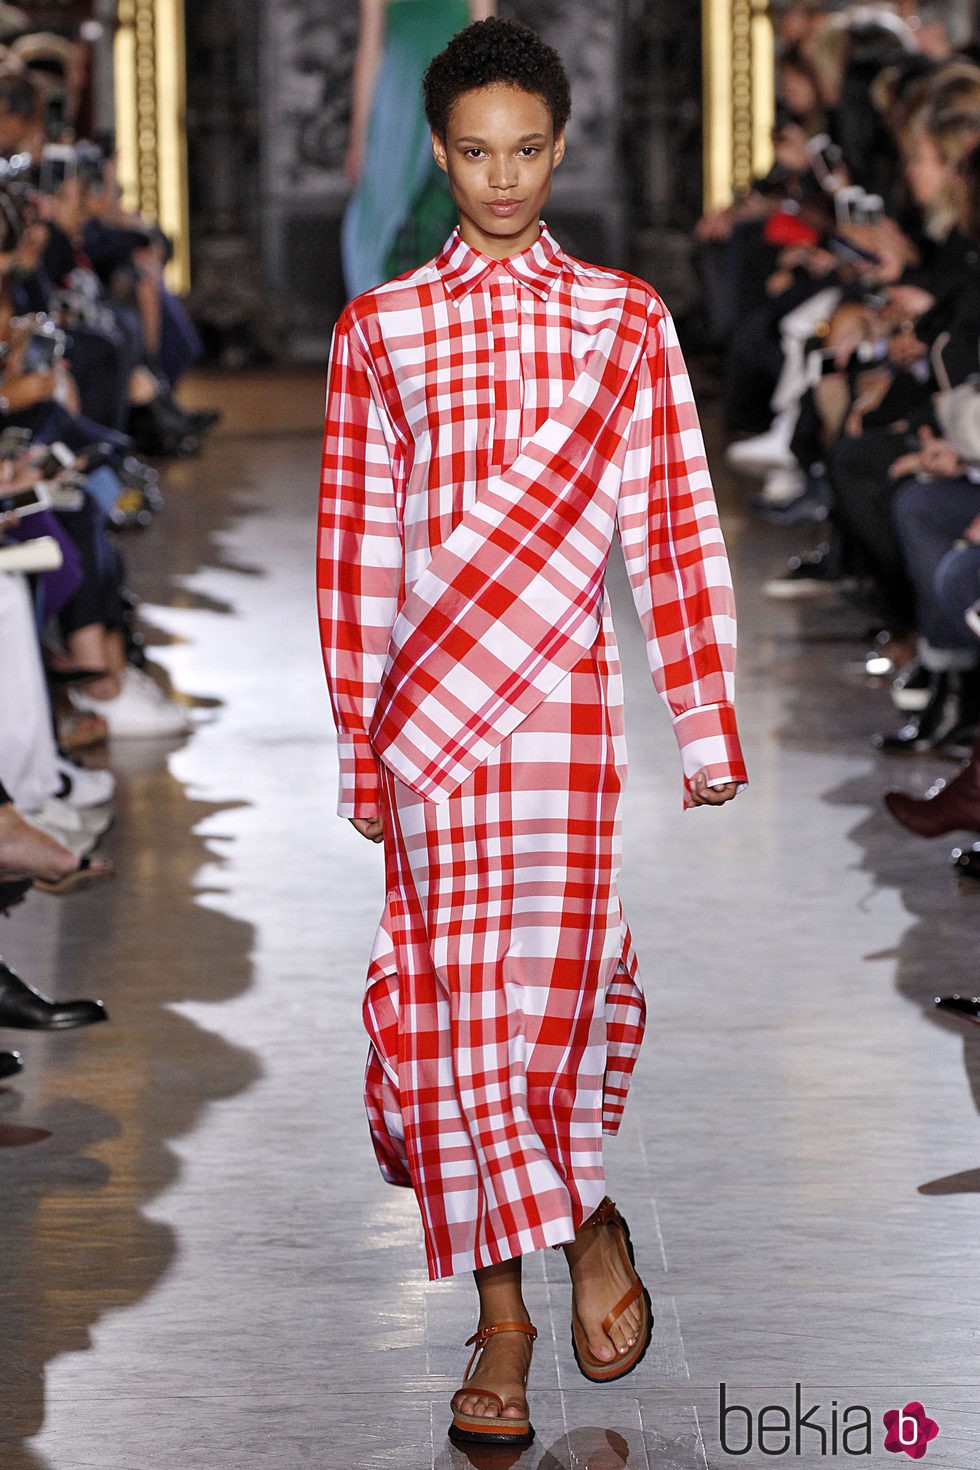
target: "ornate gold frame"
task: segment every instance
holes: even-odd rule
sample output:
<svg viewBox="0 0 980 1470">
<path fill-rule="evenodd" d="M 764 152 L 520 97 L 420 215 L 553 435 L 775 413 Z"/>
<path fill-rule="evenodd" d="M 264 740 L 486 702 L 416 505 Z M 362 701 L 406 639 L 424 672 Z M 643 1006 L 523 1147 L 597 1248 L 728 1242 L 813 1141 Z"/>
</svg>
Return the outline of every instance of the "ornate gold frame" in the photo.
<svg viewBox="0 0 980 1470">
<path fill-rule="evenodd" d="M 174 243 L 174 256 L 168 268 L 168 284 L 176 291 L 185 292 L 190 286 L 189 218 L 185 118 L 186 94 L 186 57 L 184 23 L 184 0 L 118 0 L 113 62 L 119 177 L 125 205 L 158 224 Z"/>
<path fill-rule="evenodd" d="M 774 34 L 766 0 L 702 0 L 704 157 L 704 208 L 723 208 L 750 185 L 752 177 L 766 173 L 772 164 L 771 133 L 775 110 L 775 61 Z"/>
</svg>

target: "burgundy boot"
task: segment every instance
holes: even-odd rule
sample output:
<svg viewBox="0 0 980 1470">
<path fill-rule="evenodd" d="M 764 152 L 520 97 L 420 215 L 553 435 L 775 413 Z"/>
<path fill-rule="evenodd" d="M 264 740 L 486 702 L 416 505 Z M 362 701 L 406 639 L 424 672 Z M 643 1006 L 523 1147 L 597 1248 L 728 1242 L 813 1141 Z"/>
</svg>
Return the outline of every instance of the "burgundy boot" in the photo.
<svg viewBox="0 0 980 1470">
<path fill-rule="evenodd" d="M 955 778 L 948 783 L 938 782 L 923 799 L 918 799 L 899 792 L 888 792 L 884 798 L 886 807 L 900 823 L 915 834 L 925 837 L 940 836 L 956 830 L 980 831 L 980 741 L 974 747 L 968 762 Z"/>
</svg>

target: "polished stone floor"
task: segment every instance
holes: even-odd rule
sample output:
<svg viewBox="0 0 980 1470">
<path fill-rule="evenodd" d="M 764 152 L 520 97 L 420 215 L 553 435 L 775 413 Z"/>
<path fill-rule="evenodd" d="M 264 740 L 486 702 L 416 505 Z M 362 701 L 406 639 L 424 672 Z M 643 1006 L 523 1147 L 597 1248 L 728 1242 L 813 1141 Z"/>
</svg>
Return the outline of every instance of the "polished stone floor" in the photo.
<svg viewBox="0 0 980 1470">
<path fill-rule="evenodd" d="M 4 956 L 49 993 L 102 995 L 113 1023 L 90 1032 L 0 1038 L 23 1047 L 27 1070 L 0 1091 L 0 1465 L 3 1470 L 418 1470 L 516 1463 L 513 1454 L 472 1461 L 446 1443 L 447 1408 L 473 1318 L 468 1284 L 426 1282 L 414 1201 L 378 1179 L 361 1112 L 359 991 L 380 902 L 381 855 L 334 817 L 334 753 L 313 618 L 312 550 L 321 385 L 314 377 L 254 377 L 235 390 L 236 409 L 201 459 L 170 472 L 166 514 L 126 546 L 158 662 L 196 712 L 195 734 L 181 744 L 129 743 L 110 753 L 121 783 L 117 823 L 104 844 L 121 869 L 116 885 L 62 902 L 35 897 L 0 926 Z M 740 706 L 753 786 L 732 808 L 682 815 L 672 737 L 647 681 L 637 626 L 615 580 L 629 684 L 632 768 L 623 888 L 651 1003 L 651 1025 L 623 1133 L 609 1148 L 610 1190 L 629 1217 L 658 1317 L 653 1349 L 622 1385 L 593 1390 L 575 1372 L 568 1341 L 568 1295 L 558 1254 L 529 1261 L 531 1308 L 541 1331 L 531 1385 L 538 1437 L 520 1470 L 716 1470 L 728 1464 L 821 1466 L 850 1458 L 865 1447 L 863 1409 L 870 1415 L 870 1464 L 906 1463 L 883 1449 L 883 1413 L 918 1400 L 941 1428 L 925 1463 L 974 1470 L 980 1463 L 980 1034 L 936 1019 L 933 994 L 976 986 L 980 897 L 958 893 L 946 864 L 949 842 L 922 843 L 892 826 L 878 799 L 891 783 L 922 791 L 943 763 L 875 757 L 867 735 L 890 717 L 886 691 L 865 686 L 863 617 L 842 605 L 768 605 L 758 589 L 801 538 L 756 523 L 736 487 L 722 486 L 742 612 Z M 720 1385 L 736 1408 L 721 1442 Z M 795 1436 L 796 1386 L 808 1421 Z"/>
</svg>

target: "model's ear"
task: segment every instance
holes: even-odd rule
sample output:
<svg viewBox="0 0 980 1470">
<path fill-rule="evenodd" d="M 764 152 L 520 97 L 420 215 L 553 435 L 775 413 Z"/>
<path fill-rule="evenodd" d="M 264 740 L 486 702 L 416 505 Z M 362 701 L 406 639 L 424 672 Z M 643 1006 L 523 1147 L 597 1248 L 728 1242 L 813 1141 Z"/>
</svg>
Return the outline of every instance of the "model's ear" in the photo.
<svg viewBox="0 0 980 1470">
<path fill-rule="evenodd" d="M 563 160 L 565 153 L 565 132 L 564 129 L 556 135 L 553 147 L 553 167 L 557 168 Z"/>
<path fill-rule="evenodd" d="M 435 131 L 431 131 L 431 143 L 433 155 L 439 168 L 448 173 L 447 153 L 445 140 L 440 137 Z"/>
</svg>

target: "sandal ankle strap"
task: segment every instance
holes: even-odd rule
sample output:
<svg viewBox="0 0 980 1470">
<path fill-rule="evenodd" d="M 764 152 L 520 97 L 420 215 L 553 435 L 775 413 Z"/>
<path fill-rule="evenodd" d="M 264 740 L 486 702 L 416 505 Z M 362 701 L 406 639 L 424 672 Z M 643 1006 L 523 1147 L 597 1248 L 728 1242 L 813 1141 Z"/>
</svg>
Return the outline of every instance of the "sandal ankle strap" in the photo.
<svg viewBox="0 0 980 1470">
<path fill-rule="evenodd" d="M 607 1196 L 596 1209 L 583 1223 L 580 1229 L 584 1229 L 601 1226 L 619 1220 L 619 1214 L 615 1202 Z"/>
<path fill-rule="evenodd" d="M 489 1325 L 477 1331 L 464 1345 L 469 1346 L 475 1345 L 478 1349 L 482 1349 L 493 1335 L 503 1332 L 514 1331 L 521 1332 L 530 1338 L 533 1343 L 538 1335 L 536 1328 L 530 1322 L 510 1321 L 505 1322 Z"/>
<path fill-rule="evenodd" d="M 474 1349 L 464 1372 L 464 1385 L 469 1380 L 472 1368 L 478 1356 L 492 1336 L 504 1332 L 519 1332 L 527 1336 L 533 1344 L 538 1335 L 537 1329 L 530 1322 L 506 1321 L 489 1325 L 477 1331 L 464 1345 Z"/>
</svg>

